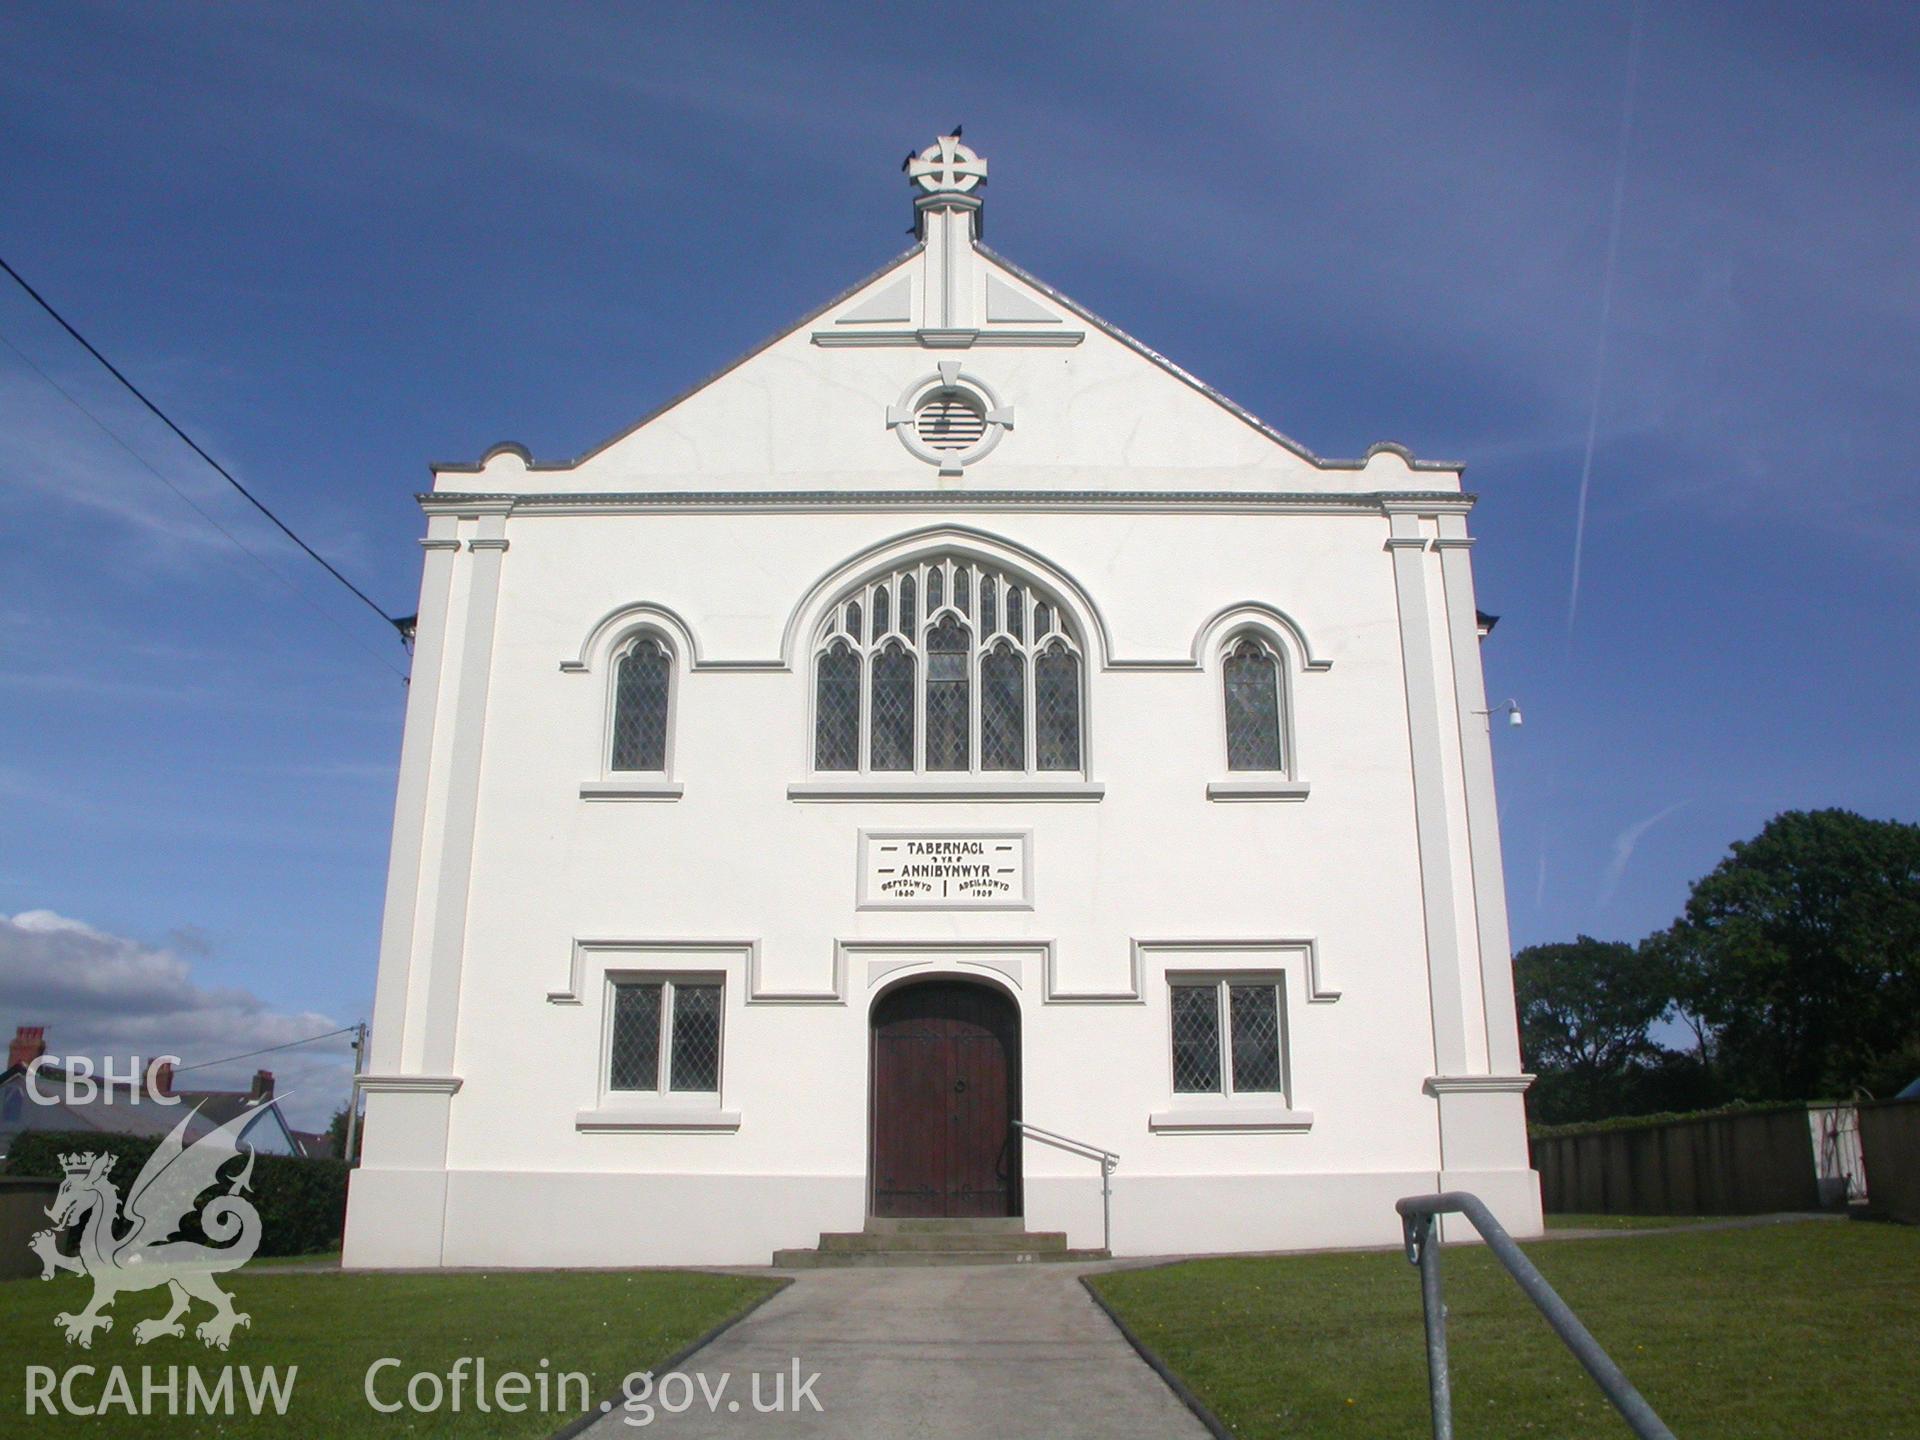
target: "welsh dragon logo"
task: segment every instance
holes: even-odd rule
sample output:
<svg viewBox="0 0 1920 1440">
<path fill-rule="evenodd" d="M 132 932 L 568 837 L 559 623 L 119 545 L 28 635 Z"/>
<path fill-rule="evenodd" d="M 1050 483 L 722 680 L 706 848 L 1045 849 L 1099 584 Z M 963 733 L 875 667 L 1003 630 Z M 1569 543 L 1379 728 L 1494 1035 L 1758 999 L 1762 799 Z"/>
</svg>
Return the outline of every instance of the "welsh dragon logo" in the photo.
<svg viewBox="0 0 1920 1440">
<path fill-rule="evenodd" d="M 213 1306 L 214 1314 L 197 1325 L 194 1334 L 208 1346 L 226 1350 L 235 1328 L 250 1324 L 250 1317 L 233 1309 L 233 1297 L 215 1284 L 214 1276 L 246 1264 L 258 1248 L 261 1226 L 256 1207 L 240 1193 L 251 1183 L 253 1147 L 241 1145 L 239 1134 L 260 1112 L 248 1109 L 189 1146 L 183 1138 L 197 1108 L 177 1124 L 142 1167 L 124 1202 L 110 1177 L 117 1157 L 88 1151 L 60 1156 L 64 1178 L 47 1214 L 53 1226 L 34 1235 L 28 1244 L 43 1260 L 42 1281 L 66 1270 L 92 1278 L 93 1298 L 81 1312 L 59 1314 L 55 1321 L 70 1342 L 90 1349 L 95 1331 L 111 1330 L 114 1318 L 105 1312 L 120 1292 L 168 1287 L 172 1301 L 166 1315 L 139 1321 L 134 1328 L 135 1343 L 145 1344 L 163 1336 L 185 1338 L 183 1319 L 195 1298 Z M 221 1185 L 220 1170 L 244 1151 L 246 1164 L 221 1193 L 198 1205 L 203 1193 Z M 78 1253 L 69 1257 L 57 1248 L 60 1233 L 79 1225 Z M 184 1222 L 197 1213 L 200 1230 L 212 1244 L 177 1238 Z"/>
</svg>

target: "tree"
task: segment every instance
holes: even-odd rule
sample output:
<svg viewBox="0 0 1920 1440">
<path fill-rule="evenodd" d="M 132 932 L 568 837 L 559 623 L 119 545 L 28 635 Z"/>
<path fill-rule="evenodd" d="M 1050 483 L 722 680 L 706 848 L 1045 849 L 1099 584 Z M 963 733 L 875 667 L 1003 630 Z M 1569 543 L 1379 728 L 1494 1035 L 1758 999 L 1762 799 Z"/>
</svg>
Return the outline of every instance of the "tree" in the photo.
<svg viewBox="0 0 1920 1440">
<path fill-rule="evenodd" d="M 332 1116 L 326 1133 L 331 1145 L 331 1153 L 334 1157 L 345 1158 L 346 1138 L 349 1114 L 348 1106 L 343 1105 Z M 358 1152 L 360 1148 L 360 1133 L 356 1132 L 354 1149 Z"/>
<path fill-rule="evenodd" d="M 1846 1095 L 1856 1086 L 1885 1094 L 1909 1080 L 1920 1048 L 1920 826 L 1872 819 L 1836 809 L 1780 814 L 1694 885 L 1682 917 L 1652 943 L 1673 970 L 1672 993 L 1701 1042 L 1701 1055 L 1740 1098 L 1795 1100 Z"/>
<path fill-rule="evenodd" d="M 1530 946 L 1514 956 L 1515 986 L 1523 1053 L 1527 1067 L 1538 1076 L 1528 1105 L 1536 1120 L 1550 1124 L 1632 1112 L 1637 1079 L 1658 1061 L 1660 1051 L 1649 1036 L 1650 1026 L 1668 1010 L 1673 995 L 1670 970 L 1659 958 L 1625 942 L 1602 941 L 1581 934 L 1574 942 Z"/>
</svg>

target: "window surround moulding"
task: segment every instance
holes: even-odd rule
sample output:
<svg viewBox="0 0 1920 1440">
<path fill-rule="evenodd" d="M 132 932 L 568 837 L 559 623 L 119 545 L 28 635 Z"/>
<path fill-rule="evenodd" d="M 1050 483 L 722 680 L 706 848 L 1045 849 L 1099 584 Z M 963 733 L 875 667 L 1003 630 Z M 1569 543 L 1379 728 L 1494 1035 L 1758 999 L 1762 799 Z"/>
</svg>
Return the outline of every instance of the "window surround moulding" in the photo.
<svg viewBox="0 0 1920 1440">
<path fill-rule="evenodd" d="M 1187 1134 L 1306 1133 L 1312 1128 L 1314 1112 L 1283 1107 L 1226 1103 L 1211 1105 L 1198 1104 L 1151 1112 L 1148 1117 L 1148 1128 L 1151 1133 L 1172 1135 Z"/>
<path fill-rule="evenodd" d="M 840 939 L 835 942 L 837 967 L 844 972 L 852 960 L 866 960 L 866 987 L 870 993 L 905 972 L 916 971 L 931 975 L 960 975 L 983 972 L 1000 977 L 1008 991 L 1016 996 L 1026 990 L 1026 962 L 1037 961 L 1044 973 L 1050 966 L 1055 942 L 1050 939 L 985 940 L 973 939 Z"/>
<path fill-rule="evenodd" d="M 603 967 L 599 978 L 607 999 L 602 1015 L 602 1032 L 595 1047 L 598 1071 L 599 1104 L 576 1112 L 575 1129 L 585 1132 L 738 1131 L 740 1120 L 739 1110 L 722 1107 L 727 1026 L 725 993 L 732 976 L 729 969 L 714 970 L 676 965 L 631 968 Z M 616 991 L 625 984 L 662 985 L 672 992 L 670 1004 L 660 1011 L 657 1055 L 659 1090 L 615 1091 L 609 1087 Z M 718 987 L 722 996 L 719 1028 L 721 1052 L 717 1058 L 715 1090 L 676 1090 L 668 1088 L 673 1035 L 679 1021 L 667 1022 L 669 1009 L 677 1015 L 679 990 L 688 985 Z"/>
<path fill-rule="evenodd" d="M 1311 937 L 1287 938 L 1135 939 L 1132 943 L 1136 956 L 1136 975 L 1143 980 L 1147 964 L 1156 954 L 1184 954 L 1206 957 L 1207 963 L 1192 972 L 1203 977 L 1228 975 L 1238 970 L 1259 971 L 1262 967 L 1243 960 L 1228 962 L 1217 957 L 1270 957 L 1270 963 L 1263 968 L 1285 971 L 1289 960 L 1304 961 L 1300 969 L 1305 999 L 1310 1004 L 1338 1002 L 1343 992 L 1328 985 L 1317 940 Z M 1182 972 L 1184 967 L 1160 961 L 1161 976 Z"/>
<path fill-rule="evenodd" d="M 1245 777 L 1208 782 L 1206 789 L 1207 800 L 1217 802 L 1253 802 L 1262 801 L 1295 802 L 1306 801 L 1310 792 L 1310 782 L 1293 780 L 1280 775 L 1269 778 Z"/>
<path fill-rule="evenodd" d="M 923 776 L 900 772 L 904 778 L 890 779 L 857 776 L 856 772 L 847 772 L 851 778 L 841 780 L 825 779 L 791 782 L 786 789 L 789 801 L 808 803 L 906 802 L 939 803 L 1093 803 L 1103 799 L 1106 787 L 1100 781 L 1077 779 L 1056 781 L 1012 779 L 1001 781 L 979 778 L 944 780 L 936 778 L 941 772 L 928 772 Z"/>
<path fill-rule="evenodd" d="M 735 1133 L 740 1129 L 741 1116 L 738 1110 L 673 1104 L 660 1106 L 640 1105 L 605 1106 L 575 1112 L 575 1129 L 582 1133 Z"/>
<path fill-rule="evenodd" d="M 606 957 L 600 970 L 656 970 L 663 974 L 686 973 L 688 965 L 671 963 L 674 956 L 698 955 L 706 967 L 728 960 L 738 961 L 744 1005 L 844 1005 L 846 1001 L 845 958 L 837 944 L 833 955 L 831 989 L 823 991 L 769 989 L 763 975 L 761 942 L 757 939 L 667 938 L 631 939 L 575 938 L 572 944 L 566 988 L 547 992 L 545 999 L 551 1005 L 581 1006 L 591 958 Z M 627 965 L 615 963 L 622 957 L 642 957 Z M 723 971 L 730 979 L 735 971 L 730 967 Z"/>
<path fill-rule="evenodd" d="M 663 802 L 677 801 L 683 796 L 685 785 L 654 772 L 635 771 L 630 779 L 611 778 L 623 772 L 609 772 L 610 779 L 580 782 L 579 795 L 582 800 L 602 802 L 614 801 Z"/>
</svg>

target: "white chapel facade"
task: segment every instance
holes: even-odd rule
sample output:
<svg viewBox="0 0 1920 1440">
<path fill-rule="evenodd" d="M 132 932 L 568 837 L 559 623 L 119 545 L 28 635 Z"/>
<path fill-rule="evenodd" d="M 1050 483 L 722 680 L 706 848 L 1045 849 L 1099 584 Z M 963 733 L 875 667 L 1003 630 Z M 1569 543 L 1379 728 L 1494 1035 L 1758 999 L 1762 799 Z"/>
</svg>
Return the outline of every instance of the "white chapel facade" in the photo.
<svg viewBox="0 0 1920 1440">
<path fill-rule="evenodd" d="M 908 252 L 766 345 L 577 461 L 545 464 L 512 445 L 434 472 L 370 1055 L 363 1163 L 352 1179 L 344 1262 L 350 1266 L 749 1264 L 886 1216 L 1010 1216 L 1093 1249 L 1144 1255 L 1394 1242 L 1399 1196 L 1447 1188 L 1479 1192 L 1517 1235 L 1540 1229 L 1538 1180 L 1529 1168 L 1486 703 L 1461 469 L 1382 444 L 1357 461 L 1323 460 L 980 241 L 985 160 L 946 136 L 909 164 L 918 239 Z M 1106 1206 L 1094 1150 L 1116 1155 Z"/>
</svg>

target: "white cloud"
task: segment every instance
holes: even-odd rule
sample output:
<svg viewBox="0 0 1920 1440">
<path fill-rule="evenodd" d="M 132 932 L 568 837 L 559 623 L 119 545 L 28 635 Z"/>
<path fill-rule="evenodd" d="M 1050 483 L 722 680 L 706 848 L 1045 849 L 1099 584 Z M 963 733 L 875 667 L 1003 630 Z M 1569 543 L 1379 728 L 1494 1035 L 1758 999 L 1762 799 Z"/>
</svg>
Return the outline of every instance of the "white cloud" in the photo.
<svg viewBox="0 0 1920 1440">
<path fill-rule="evenodd" d="M 1613 844 L 1613 853 L 1604 874 L 1596 909 L 1604 910 L 1612 901 L 1639 842 L 1651 829 L 1689 804 L 1690 799 L 1682 799 L 1626 827 L 1616 835 Z"/>
<path fill-rule="evenodd" d="M 247 990 L 208 988 L 194 981 L 191 965 L 175 951 L 109 933 L 45 909 L 0 917 L 0 992 L 7 1008 L 0 1021 L 9 1040 L 15 1025 L 45 1025 L 50 1054 L 110 1060 L 123 1072 L 131 1059 L 175 1053 L 187 1067 L 339 1029 L 340 1022 L 317 1012 L 281 1012 Z M 214 1066 L 181 1077 L 180 1088 L 244 1089 L 257 1068 L 273 1070 L 285 1113 L 296 1128 L 320 1130 L 346 1097 L 351 1064 L 346 1036 L 318 1044 Z M 181 948 L 205 954 L 204 937 L 196 929 L 192 945 L 177 941 Z"/>
</svg>

